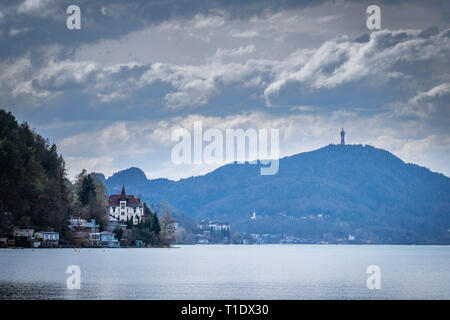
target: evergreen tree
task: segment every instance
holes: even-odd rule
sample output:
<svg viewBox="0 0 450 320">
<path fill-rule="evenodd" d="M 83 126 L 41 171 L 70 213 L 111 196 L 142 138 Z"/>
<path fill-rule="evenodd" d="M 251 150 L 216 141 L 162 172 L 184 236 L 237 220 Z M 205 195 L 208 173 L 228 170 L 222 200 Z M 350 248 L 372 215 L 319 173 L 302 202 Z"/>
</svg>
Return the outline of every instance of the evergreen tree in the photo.
<svg viewBox="0 0 450 320">
<path fill-rule="evenodd" d="M 123 235 L 123 230 L 121 228 L 117 228 L 113 230 L 113 232 L 118 240 L 120 241 L 122 239 Z"/>
<path fill-rule="evenodd" d="M 151 231 L 153 231 L 156 235 L 160 235 L 159 234 L 161 230 L 161 226 L 158 218 L 156 213 L 157 212 L 153 213 L 152 224 Z"/>
<path fill-rule="evenodd" d="M 104 229 L 108 222 L 108 215 L 106 211 L 106 203 L 105 199 L 106 197 L 105 192 L 106 188 L 103 182 L 94 173 L 88 174 L 84 168 L 83 171 L 76 177 L 78 178 L 74 186 L 77 192 L 77 199 L 73 202 L 73 207 L 76 208 L 75 213 L 78 213 L 77 216 L 87 219 L 95 219 L 100 224 L 100 228 Z"/>
<path fill-rule="evenodd" d="M 56 145 L 50 145 L 49 141 L 34 132 L 27 123 L 19 124 L 11 113 L 0 109 L 0 228 L 7 229 L 13 226 L 29 228 L 47 229 L 52 227 L 55 231 L 60 232 L 67 228 L 66 221 L 71 212 L 70 200 L 72 196 L 67 177 L 64 159 L 58 154 Z"/>
<path fill-rule="evenodd" d="M 82 181 L 81 188 L 78 192 L 78 196 L 79 200 L 83 206 L 86 206 L 91 200 L 92 199 L 97 199 L 97 195 L 95 185 L 93 180 L 91 177 L 91 175 L 87 175 Z"/>
<path fill-rule="evenodd" d="M 131 218 L 130 220 L 127 215 L 127 219 L 125 223 L 127 229 L 132 229 L 134 225 L 133 223 L 133 219 Z"/>
</svg>

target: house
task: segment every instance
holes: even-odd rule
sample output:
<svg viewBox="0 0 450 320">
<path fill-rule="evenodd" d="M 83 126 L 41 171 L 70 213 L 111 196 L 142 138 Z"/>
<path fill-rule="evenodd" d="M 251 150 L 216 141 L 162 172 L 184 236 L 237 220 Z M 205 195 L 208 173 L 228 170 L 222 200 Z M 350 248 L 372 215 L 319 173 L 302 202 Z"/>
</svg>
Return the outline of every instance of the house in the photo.
<svg viewBox="0 0 450 320">
<path fill-rule="evenodd" d="M 231 229 L 230 225 L 226 222 L 211 221 L 205 220 L 203 220 L 197 225 L 198 229 L 202 230 L 225 231 L 230 231 Z"/>
<path fill-rule="evenodd" d="M 118 219 L 111 215 L 108 216 L 109 221 L 108 226 L 105 228 L 109 231 L 112 231 L 121 226 Z"/>
<path fill-rule="evenodd" d="M 99 233 L 99 244 L 105 247 L 109 247 L 113 248 L 121 246 L 120 245 L 119 241 L 115 238 L 115 234 L 111 232 L 107 231 L 104 231 Z"/>
<path fill-rule="evenodd" d="M 99 228 L 99 224 L 96 224 L 96 220 L 95 219 L 91 219 L 89 222 L 85 222 L 85 223 L 83 227 L 87 229 L 91 229 L 92 230 L 97 229 Z"/>
<path fill-rule="evenodd" d="M 34 229 L 16 229 L 15 228 L 14 233 L 15 246 L 18 247 L 30 248 L 33 247 L 34 239 Z"/>
<path fill-rule="evenodd" d="M 55 232 L 44 231 L 40 232 L 36 232 L 34 235 L 35 241 L 39 241 L 40 242 L 40 246 L 45 247 L 58 247 L 59 243 L 59 233 Z"/>
<path fill-rule="evenodd" d="M 69 229 L 74 230 L 78 229 L 83 227 L 86 222 L 86 220 L 82 219 L 73 218 L 69 218 L 68 221 L 69 225 Z"/>
<path fill-rule="evenodd" d="M 111 232 L 118 228 L 122 228 L 122 229 L 126 228 L 126 224 L 121 223 L 121 221 L 120 221 L 112 215 L 109 215 L 108 220 L 109 218 L 109 222 L 107 226 L 106 227 L 106 231 L 111 231 Z"/>
<path fill-rule="evenodd" d="M 7 248 L 8 246 L 8 240 L 5 236 L 5 238 L 0 238 L 0 248 Z"/>
<path fill-rule="evenodd" d="M 100 245 L 100 232 L 90 232 L 92 233 L 88 233 L 89 237 L 89 246 L 94 247 L 96 247 Z"/>
<path fill-rule="evenodd" d="M 209 221 L 207 220 L 202 220 L 199 224 L 198 222 L 197 228 L 198 226 L 198 229 L 203 230 L 209 230 Z"/>
<path fill-rule="evenodd" d="M 92 219 L 89 221 L 83 219 L 75 218 L 69 218 L 69 228 L 74 232 L 72 233 L 73 243 L 77 246 L 85 246 L 83 247 L 92 246 L 99 246 L 98 239 L 92 238 L 91 234 L 98 234 L 99 230 L 99 224 L 97 224 L 95 219 Z"/>
<path fill-rule="evenodd" d="M 73 218 L 68 219 L 69 224 L 69 228 L 72 230 L 82 230 L 94 232 L 94 230 L 99 228 L 99 224 L 96 224 L 95 218 L 90 220 L 91 221 L 87 221 L 83 219 Z"/>
<path fill-rule="evenodd" d="M 215 231 L 230 231 L 231 228 L 230 227 L 229 223 L 225 222 L 219 222 L 215 221 L 210 223 L 210 228 L 211 228 Z"/>
<path fill-rule="evenodd" d="M 135 225 L 139 223 L 142 219 L 144 215 L 144 210 L 141 198 L 137 198 L 133 195 L 127 195 L 125 191 L 125 187 L 122 185 L 122 190 L 120 195 L 110 195 L 108 201 L 108 205 L 107 210 L 108 214 L 112 216 L 118 220 L 123 222 L 127 221 L 132 220 Z"/>
</svg>

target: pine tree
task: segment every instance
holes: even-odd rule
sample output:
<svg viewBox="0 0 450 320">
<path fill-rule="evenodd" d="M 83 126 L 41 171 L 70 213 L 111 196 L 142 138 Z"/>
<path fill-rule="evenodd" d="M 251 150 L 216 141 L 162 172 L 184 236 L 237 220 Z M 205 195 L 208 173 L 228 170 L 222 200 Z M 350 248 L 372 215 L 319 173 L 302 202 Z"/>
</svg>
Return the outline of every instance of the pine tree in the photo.
<svg viewBox="0 0 450 320">
<path fill-rule="evenodd" d="M 89 203 L 91 199 L 96 199 L 97 197 L 95 185 L 93 180 L 90 174 L 89 173 L 82 181 L 81 188 L 78 192 L 78 196 L 79 200 L 83 206 L 85 206 Z"/>
<path fill-rule="evenodd" d="M 71 211 L 70 203 L 71 193 L 66 175 L 65 163 L 62 156 L 58 155 L 56 145 L 50 145 L 49 141 L 34 132 L 27 123 L 19 124 L 11 113 L 0 109 L 0 228 L 9 228 L 13 226 L 44 229 L 51 228 L 60 233 L 65 227 L 65 222 Z"/>
<path fill-rule="evenodd" d="M 157 216 L 156 211 L 153 215 L 152 222 L 152 228 L 151 230 L 157 235 L 159 235 L 161 228 L 158 217 Z"/>
</svg>

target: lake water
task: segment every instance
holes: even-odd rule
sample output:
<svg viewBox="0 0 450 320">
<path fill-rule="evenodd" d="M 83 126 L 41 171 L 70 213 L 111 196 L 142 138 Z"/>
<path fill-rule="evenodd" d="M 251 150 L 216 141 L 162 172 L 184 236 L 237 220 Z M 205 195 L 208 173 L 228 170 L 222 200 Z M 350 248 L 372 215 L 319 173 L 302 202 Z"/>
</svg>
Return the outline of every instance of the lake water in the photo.
<svg viewBox="0 0 450 320">
<path fill-rule="evenodd" d="M 258 246 L 196 245 L 165 249 L 146 248 L 126 249 L 68 249 L 0 249 L 0 299 L 450 299 L 450 246 L 374 246 L 352 245 L 262 245 Z M 66 286 L 66 270 L 69 265 L 79 265 L 81 272 L 81 290 L 69 290 Z M 369 290 L 365 283 L 369 276 L 366 272 L 368 265 L 379 265 L 381 272 L 381 290 Z"/>
</svg>

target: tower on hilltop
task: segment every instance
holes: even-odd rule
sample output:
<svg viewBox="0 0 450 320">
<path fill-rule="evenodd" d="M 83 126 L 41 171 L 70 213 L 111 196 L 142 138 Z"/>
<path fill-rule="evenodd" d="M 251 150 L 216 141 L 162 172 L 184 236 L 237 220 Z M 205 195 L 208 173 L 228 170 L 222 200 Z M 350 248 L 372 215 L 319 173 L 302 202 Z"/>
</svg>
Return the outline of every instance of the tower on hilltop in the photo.
<svg viewBox="0 0 450 320">
<path fill-rule="evenodd" d="M 342 131 L 340 133 L 341 137 L 341 141 L 340 143 L 341 145 L 345 145 L 345 132 L 343 128 L 342 127 Z"/>
</svg>

